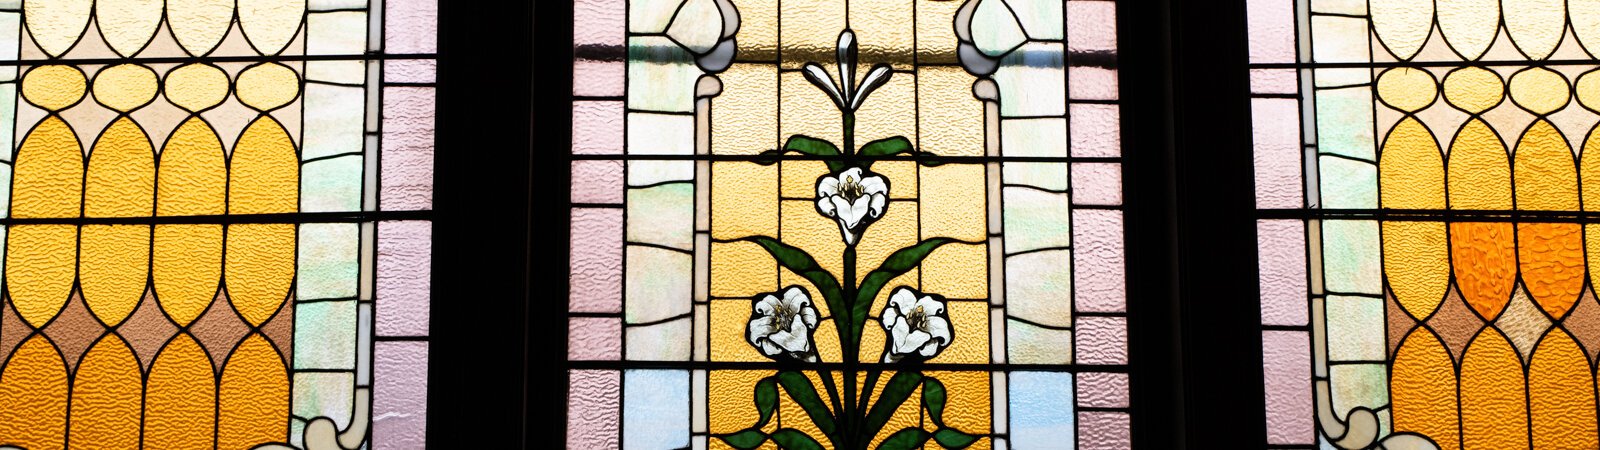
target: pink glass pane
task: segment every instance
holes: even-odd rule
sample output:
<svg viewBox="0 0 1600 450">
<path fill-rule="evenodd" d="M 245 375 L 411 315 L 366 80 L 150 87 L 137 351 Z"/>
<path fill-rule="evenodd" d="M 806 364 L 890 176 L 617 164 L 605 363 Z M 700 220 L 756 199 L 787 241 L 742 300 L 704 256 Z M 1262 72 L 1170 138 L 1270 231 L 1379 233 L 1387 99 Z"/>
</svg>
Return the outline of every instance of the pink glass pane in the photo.
<svg viewBox="0 0 1600 450">
<path fill-rule="evenodd" d="M 571 175 L 572 187 L 571 201 L 575 203 L 619 204 L 623 202 L 623 191 L 624 165 L 622 161 L 586 160 L 572 161 Z"/>
<path fill-rule="evenodd" d="M 1088 316 L 1077 318 L 1077 352 L 1075 356 L 1078 363 L 1094 365 L 1105 364 L 1126 364 L 1128 360 L 1126 319 L 1121 317 L 1108 317 Z"/>
<path fill-rule="evenodd" d="M 1123 216 L 1121 211 L 1079 209 L 1074 211 L 1072 229 L 1075 248 L 1073 252 L 1074 264 L 1075 306 L 1078 311 L 1093 312 L 1125 312 L 1126 301 L 1125 264 L 1123 237 Z"/>
<path fill-rule="evenodd" d="M 1071 134 L 1070 139 L 1071 155 L 1075 157 L 1120 157 L 1120 114 L 1117 105 L 1085 104 L 1072 104 L 1069 109 Z"/>
<path fill-rule="evenodd" d="M 570 319 L 568 337 L 569 341 L 567 358 L 571 360 L 619 360 L 622 351 L 621 342 L 622 327 L 620 318 L 610 317 L 579 317 Z"/>
<path fill-rule="evenodd" d="M 571 260 L 569 309 L 576 312 L 620 312 L 622 307 L 622 266 L 623 210 L 619 208 L 576 208 L 572 211 L 571 226 Z"/>
<path fill-rule="evenodd" d="M 1113 163 L 1074 163 L 1071 167 L 1072 183 L 1072 198 L 1074 204 L 1085 205 L 1100 205 L 1111 206 L 1120 205 L 1122 201 L 1121 165 Z"/>
<path fill-rule="evenodd" d="M 1129 381 L 1127 373 L 1083 372 L 1076 377 L 1077 389 L 1076 393 L 1079 406 L 1098 408 L 1124 408 L 1129 407 Z"/>
<path fill-rule="evenodd" d="M 386 22 L 385 39 L 386 53 L 433 53 L 437 51 L 437 32 L 438 0 L 384 0 L 385 9 L 384 13 Z"/>
<path fill-rule="evenodd" d="M 1264 325 L 1303 325 L 1307 323 L 1307 263 L 1305 253 L 1305 232 L 1303 222 L 1296 220 L 1265 220 L 1257 222 L 1259 266 L 1261 297 L 1261 320 Z"/>
<path fill-rule="evenodd" d="M 1274 444 L 1308 444 L 1312 442 L 1314 430 L 1312 420 L 1313 412 L 1310 367 L 1310 349 L 1307 333 L 1298 331 L 1264 331 L 1262 336 L 1266 398 L 1268 442 Z"/>
<path fill-rule="evenodd" d="M 1256 201 L 1257 208 L 1299 208 L 1302 204 L 1303 191 L 1298 102 L 1293 99 L 1259 99 L 1252 99 Z"/>
<path fill-rule="evenodd" d="M 1079 413 L 1080 424 L 1079 449 L 1084 450 L 1123 450 L 1131 448 L 1130 419 L 1128 413 L 1118 412 L 1090 411 Z"/>
<path fill-rule="evenodd" d="M 434 130 L 435 90 L 427 87 L 388 87 L 384 89 L 381 181 L 382 185 L 381 205 L 384 210 L 416 210 L 431 209 L 433 196 Z"/>
<path fill-rule="evenodd" d="M 572 153 L 577 154 L 622 154 L 624 146 L 624 109 L 622 101 L 574 101 L 573 112 Z"/>
<path fill-rule="evenodd" d="M 378 228 L 379 240 L 378 244 L 376 302 L 377 334 L 387 336 L 421 336 L 429 334 L 431 251 L 431 221 L 396 221 L 379 223 Z"/>
<path fill-rule="evenodd" d="M 1296 51 L 1295 46 L 1294 0 L 1247 0 L 1250 62 L 1255 63 L 1285 63 L 1294 61 Z"/>
<path fill-rule="evenodd" d="M 428 343 L 424 342 L 376 342 L 373 405 L 373 449 L 378 450 L 399 450 L 424 448 L 426 443 L 428 364 Z"/>
</svg>

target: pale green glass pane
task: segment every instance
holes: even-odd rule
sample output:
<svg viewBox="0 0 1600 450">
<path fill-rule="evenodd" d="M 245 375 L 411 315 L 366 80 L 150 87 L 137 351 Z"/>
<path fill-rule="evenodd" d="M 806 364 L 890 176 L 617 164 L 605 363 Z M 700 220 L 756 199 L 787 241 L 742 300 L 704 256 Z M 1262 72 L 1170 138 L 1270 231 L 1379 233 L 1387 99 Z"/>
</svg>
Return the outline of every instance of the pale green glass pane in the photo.
<svg viewBox="0 0 1600 450">
<path fill-rule="evenodd" d="M 342 9 L 353 9 L 366 8 L 368 4 L 368 0 L 307 0 L 307 9 L 311 11 L 333 10 Z"/>
<path fill-rule="evenodd" d="M 627 165 L 627 184 L 634 187 L 651 186 L 669 182 L 691 182 L 695 176 L 694 167 L 694 161 L 629 161 Z"/>
<path fill-rule="evenodd" d="M 1324 282 L 1327 290 L 1335 292 L 1358 293 L 1381 295 L 1381 258 L 1378 222 L 1372 221 L 1333 221 L 1323 221 L 1322 228 Z"/>
<path fill-rule="evenodd" d="M 1006 303 L 1008 315 L 1047 326 L 1067 327 L 1072 325 L 1072 290 L 1071 251 L 1062 249 L 1036 252 L 1006 258 Z"/>
<path fill-rule="evenodd" d="M 1067 194 L 1046 192 L 1034 189 L 1018 187 L 1008 187 L 1003 189 L 1003 227 L 1005 238 L 1005 253 L 1010 254 L 1043 248 L 1070 246 L 1070 202 Z"/>
<path fill-rule="evenodd" d="M 1001 112 L 1002 117 L 1029 116 L 1059 116 L 1065 114 L 1065 45 L 1061 43 L 1031 42 L 1004 57 L 993 77 L 999 87 Z"/>
<path fill-rule="evenodd" d="M 299 303 L 295 305 L 294 349 L 293 356 L 295 369 L 330 369 L 353 370 L 355 365 L 356 319 L 356 300 Z"/>
<path fill-rule="evenodd" d="M 0 13 L 0 60 L 18 60 L 20 46 L 18 42 L 21 26 L 21 13 Z M 0 81 L 12 81 L 16 79 L 17 73 L 17 66 L 5 66 L 0 68 Z M 2 123 L 11 124 L 9 120 Z M 3 98 L 13 98 L 9 96 Z"/>
<path fill-rule="evenodd" d="M 1388 378 L 1386 366 L 1382 364 L 1338 364 L 1330 366 L 1330 379 L 1334 410 L 1341 420 L 1345 420 L 1347 412 L 1358 406 L 1365 407 L 1372 411 L 1388 405 Z"/>
<path fill-rule="evenodd" d="M 628 93 L 627 106 L 633 109 L 664 112 L 693 112 L 693 98 L 694 88 L 702 71 L 695 65 L 691 54 L 665 36 L 641 36 L 628 38 Z"/>
<path fill-rule="evenodd" d="M 628 13 L 629 33 L 657 33 L 664 32 L 677 9 L 683 0 L 628 0 Z"/>
<path fill-rule="evenodd" d="M 363 159 L 362 155 L 350 155 L 331 159 L 316 161 L 304 164 L 301 170 L 301 212 L 344 212 L 361 210 Z"/>
<path fill-rule="evenodd" d="M 674 17 L 667 30 L 668 36 L 697 54 L 705 54 L 713 48 L 724 31 L 724 25 L 721 13 L 714 0 L 687 0 Z"/>
<path fill-rule="evenodd" d="M 1051 329 L 1039 327 L 1015 320 L 1006 320 L 1007 344 L 1007 362 L 1017 364 L 1072 364 L 1072 354 L 1073 335 L 1070 329 Z"/>
<path fill-rule="evenodd" d="M 1371 161 L 1375 160 L 1373 118 L 1373 100 L 1370 88 L 1366 87 L 1351 88 L 1316 91 L 1317 141 L 1320 152 L 1347 156 L 1359 159 Z"/>
<path fill-rule="evenodd" d="M 1009 184 L 1017 184 L 1033 186 L 1055 191 L 1063 191 L 1068 189 L 1068 183 L 1067 164 L 1060 163 L 1005 162 L 1003 166 L 1004 183 Z"/>
<path fill-rule="evenodd" d="M 1021 44 L 1028 38 L 1017 18 L 1002 0 L 982 0 L 974 10 L 971 22 L 972 37 L 978 49 L 991 56 L 999 56 Z"/>
<path fill-rule="evenodd" d="M 689 182 L 666 184 L 648 188 L 629 188 L 627 195 L 627 242 L 660 245 L 689 251 L 693 249 L 694 203 L 694 185 Z"/>
<path fill-rule="evenodd" d="M 1036 118 L 1034 119 L 1005 119 L 1001 121 L 1001 129 L 1002 155 L 1009 157 L 1068 157 L 1067 122 L 1065 118 Z"/>
<path fill-rule="evenodd" d="M 16 83 L 2 83 L 0 87 L 0 98 L 7 99 L 13 99 L 13 101 L 0 101 L 0 124 L 6 124 L 0 127 L 0 143 L 8 149 L 16 149 L 15 134 L 16 104 L 19 100 L 16 94 Z M 8 194 L 10 181 L 9 175 L 11 166 L 8 164 L 4 166 L 6 177 L 1 179 Z M 0 161 L 9 161 L 14 157 L 11 150 L 0 152 Z M 8 206 L 0 206 L 0 211 L 4 211 Z M 9 195 L 6 195 L 0 198 L 9 199 Z M 10 203 L 6 201 L 1 203 Z"/>
<path fill-rule="evenodd" d="M 295 373 L 293 383 L 293 415 L 301 418 L 310 419 L 321 417 L 331 418 L 339 429 L 344 429 L 349 425 L 352 413 L 354 389 L 354 379 L 351 373 Z"/>
<path fill-rule="evenodd" d="M 1313 55 L 1315 62 L 1370 62 L 1370 43 L 1368 39 L 1368 21 L 1364 18 L 1359 18 L 1332 16 L 1315 16 L 1311 18 Z"/>
<path fill-rule="evenodd" d="M 694 117 L 690 115 L 660 114 L 637 112 L 627 114 L 626 122 L 628 127 L 627 153 L 639 155 L 689 155 L 695 152 Z"/>
<path fill-rule="evenodd" d="M 364 89 L 357 87 L 335 86 L 307 82 L 305 86 L 303 143 L 302 159 L 310 159 L 339 154 L 361 152 L 363 145 L 363 123 L 366 103 Z"/>
<path fill-rule="evenodd" d="M 1352 15 L 1365 15 L 1367 11 L 1367 0 L 1311 0 L 1311 8 L 1313 12 Z"/>
<path fill-rule="evenodd" d="M 1386 341 L 1383 299 L 1372 297 L 1340 296 L 1331 295 L 1327 298 L 1325 310 L 1327 326 L 1327 339 L 1330 361 L 1376 361 L 1385 359 Z"/>
<path fill-rule="evenodd" d="M 359 224 L 350 223 L 304 224 L 300 226 L 296 296 L 302 300 L 312 300 L 336 298 L 351 298 L 357 295 L 359 275 Z"/>
<path fill-rule="evenodd" d="M 1377 170 L 1375 165 L 1369 163 L 1331 156 L 1319 156 L 1319 178 L 1321 203 L 1324 208 L 1370 209 L 1378 207 L 1377 182 Z"/>
<path fill-rule="evenodd" d="M 366 47 L 368 26 L 367 12 L 362 11 L 333 12 L 308 14 L 306 20 L 306 55 L 346 55 L 361 54 Z M 319 79 L 315 74 L 308 65 L 308 79 Z"/>
<path fill-rule="evenodd" d="M 624 318 L 626 324 L 650 323 L 689 313 L 691 309 L 692 268 L 693 261 L 689 253 L 629 244 L 626 251 L 625 297 Z"/>
<path fill-rule="evenodd" d="M 626 328 L 624 333 L 627 344 L 625 355 L 627 360 L 668 361 L 681 361 L 689 359 L 691 347 L 692 322 L 689 317 L 677 320 L 646 326 Z"/>
<path fill-rule="evenodd" d="M 1370 84 L 1372 80 L 1372 68 L 1334 68 L 1332 69 L 1315 69 L 1313 74 L 1315 87 L 1321 88 L 1326 87 L 1346 87 L 1366 84 Z"/>
<path fill-rule="evenodd" d="M 1063 0 L 1007 0 L 1011 7 L 1015 10 L 1024 30 L 1030 38 L 1038 40 L 1058 40 L 1064 38 Z"/>
</svg>

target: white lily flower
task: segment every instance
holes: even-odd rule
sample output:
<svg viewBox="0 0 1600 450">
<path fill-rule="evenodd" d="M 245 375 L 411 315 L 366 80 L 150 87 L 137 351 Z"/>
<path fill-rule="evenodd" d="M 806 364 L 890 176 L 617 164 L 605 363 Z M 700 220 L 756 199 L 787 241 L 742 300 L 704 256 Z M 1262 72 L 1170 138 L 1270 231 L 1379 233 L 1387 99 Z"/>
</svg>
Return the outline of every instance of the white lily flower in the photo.
<svg viewBox="0 0 1600 450">
<path fill-rule="evenodd" d="M 807 62 L 802 69 L 805 78 L 831 96 L 836 105 L 841 111 L 849 113 L 856 111 L 870 93 L 888 82 L 892 74 L 891 66 L 882 63 L 875 65 L 858 85 L 854 75 L 857 64 L 858 48 L 853 32 L 847 29 L 841 33 L 837 47 L 837 59 L 839 79 L 838 83 L 819 65 L 813 62 Z"/>
<path fill-rule="evenodd" d="M 818 314 L 805 290 L 798 286 L 792 286 L 781 292 L 781 297 L 770 293 L 757 296 L 754 301 L 753 310 L 747 331 L 747 338 L 750 344 L 773 360 L 796 360 L 806 362 L 817 362 L 817 355 L 812 343 L 812 335 L 818 324 Z"/>
<path fill-rule="evenodd" d="M 890 336 L 882 362 L 893 363 L 908 358 L 924 360 L 933 358 L 952 343 L 953 335 L 944 302 L 936 296 L 920 294 L 908 287 L 897 287 L 891 294 L 888 307 L 881 314 L 881 322 Z"/>
<path fill-rule="evenodd" d="M 867 225 L 881 217 L 886 211 L 889 188 L 887 180 L 862 169 L 853 167 L 845 170 L 836 175 L 826 175 L 820 178 L 817 185 L 817 210 L 825 216 L 836 219 L 840 226 L 842 235 L 846 243 L 852 245 L 856 243 L 861 233 Z"/>
</svg>

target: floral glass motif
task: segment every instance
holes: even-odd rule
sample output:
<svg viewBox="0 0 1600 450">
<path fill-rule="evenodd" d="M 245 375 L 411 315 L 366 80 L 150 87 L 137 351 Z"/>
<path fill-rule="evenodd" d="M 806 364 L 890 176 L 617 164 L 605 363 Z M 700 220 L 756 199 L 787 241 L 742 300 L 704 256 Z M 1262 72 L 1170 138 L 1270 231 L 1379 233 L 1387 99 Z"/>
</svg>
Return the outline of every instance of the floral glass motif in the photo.
<svg viewBox="0 0 1600 450">
<path fill-rule="evenodd" d="M 1594 213 L 1600 206 L 1600 144 L 1594 127 L 1600 116 L 1599 10 L 1594 2 L 1575 0 L 1308 1 L 1252 0 L 1248 2 L 1264 364 L 1268 442 L 1278 448 L 1593 448 L 1600 446 L 1594 366 L 1600 343 L 1600 307 L 1593 292 L 1600 267 L 1600 229 Z"/>
<path fill-rule="evenodd" d="M 581 0 L 575 4 L 570 297 L 568 301 L 568 448 L 861 448 L 1127 448 L 1130 444 L 1114 2 L 1094 0 L 663 0 L 657 1 Z"/>
<path fill-rule="evenodd" d="M 0 238 L 4 239 L 4 298 L 0 300 L 0 448 L 397 449 L 425 443 L 434 62 L 437 3 L 431 0 L 190 0 L 166 2 L 139 0 L 8 0 L 0 5 L 0 140 L 11 149 L 0 158 Z"/>
</svg>

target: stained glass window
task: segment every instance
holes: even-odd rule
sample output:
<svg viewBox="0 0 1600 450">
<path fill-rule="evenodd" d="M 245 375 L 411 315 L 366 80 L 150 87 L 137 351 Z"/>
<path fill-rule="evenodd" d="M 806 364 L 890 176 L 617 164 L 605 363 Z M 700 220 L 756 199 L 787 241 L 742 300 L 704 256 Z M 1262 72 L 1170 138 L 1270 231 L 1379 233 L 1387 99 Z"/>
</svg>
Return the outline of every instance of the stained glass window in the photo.
<svg viewBox="0 0 1600 450">
<path fill-rule="evenodd" d="M 1248 3 L 1260 262 L 1262 341 L 1265 363 L 1268 442 L 1285 446 L 1352 448 L 1592 448 L 1597 446 L 1594 362 L 1600 339 L 1600 308 L 1594 293 L 1600 240 L 1594 214 L 1600 183 L 1600 142 L 1595 139 L 1600 80 L 1595 74 L 1600 12 L 1594 2 L 1573 0 L 1309 1 L 1253 0 Z"/>
<path fill-rule="evenodd" d="M 4 298 L 0 309 L 0 445 L 38 450 L 64 448 L 416 448 L 423 443 L 427 382 L 435 4 L 433 0 L 82 0 L 18 1 L 0 1 L 0 139 L 12 148 L 0 162 L 4 247 Z"/>
<path fill-rule="evenodd" d="M 579 0 L 575 3 L 571 167 L 567 447 L 590 448 L 1127 448 L 1130 429 L 1115 2 L 1095 0 L 822 0 Z"/>
</svg>

